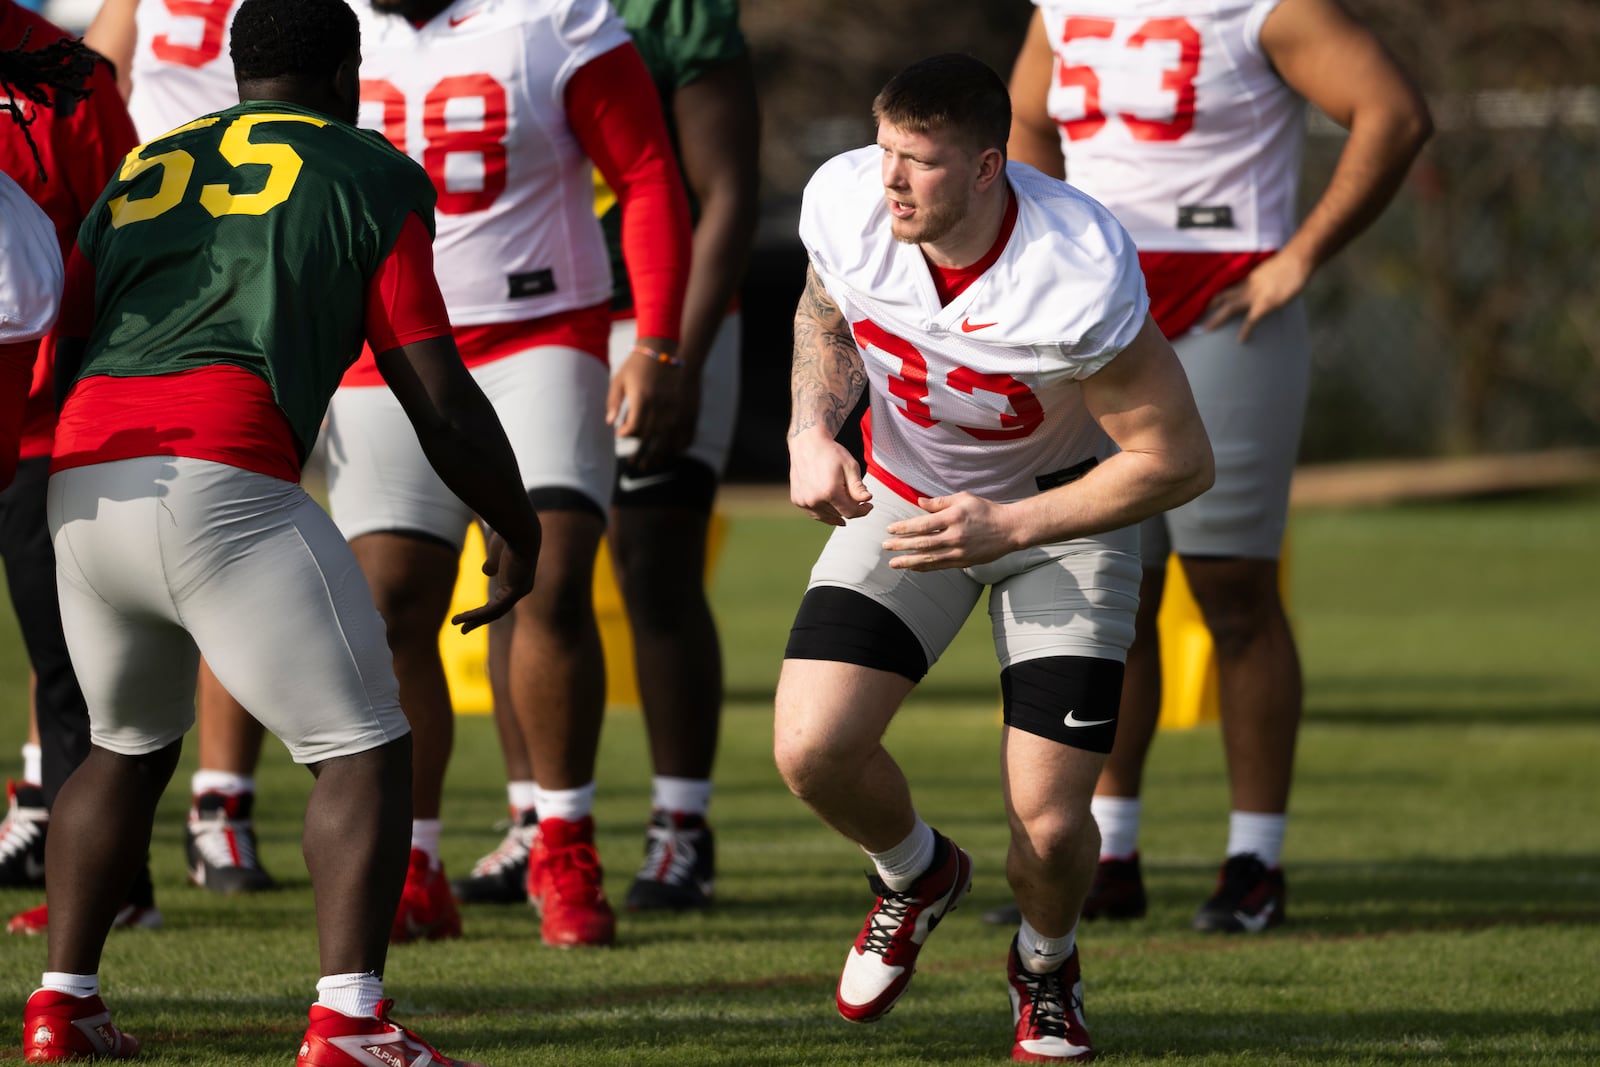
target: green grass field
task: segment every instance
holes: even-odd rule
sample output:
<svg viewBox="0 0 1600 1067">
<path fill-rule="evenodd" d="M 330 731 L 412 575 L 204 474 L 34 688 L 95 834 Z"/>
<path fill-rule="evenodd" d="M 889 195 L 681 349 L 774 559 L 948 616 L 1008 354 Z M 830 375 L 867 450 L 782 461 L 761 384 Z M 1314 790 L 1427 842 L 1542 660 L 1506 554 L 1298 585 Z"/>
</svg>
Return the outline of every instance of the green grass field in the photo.
<svg viewBox="0 0 1600 1067">
<path fill-rule="evenodd" d="M 1295 515 L 1291 598 L 1306 665 L 1308 703 L 1287 852 L 1290 924 L 1257 938 L 1222 939 L 1189 933 L 1188 916 L 1209 892 L 1226 835 L 1226 793 L 1215 727 L 1162 735 L 1149 770 L 1143 851 L 1153 904 L 1145 921 L 1081 930 L 1090 1027 L 1105 1062 L 1121 1064 L 1600 1064 L 1600 493 Z M 929 944 L 916 985 L 886 1021 L 863 1029 L 841 1022 L 831 1004 L 837 969 L 869 903 L 860 853 L 822 828 L 783 788 L 771 764 L 769 703 L 788 624 L 824 529 L 798 518 L 735 514 L 714 589 L 727 651 L 729 696 L 713 814 L 720 854 L 719 906 L 707 915 L 623 917 L 615 950 L 562 952 L 542 947 L 530 908 L 468 908 L 463 941 L 395 948 L 387 973 L 398 1016 L 449 1053 L 494 1065 L 985 1064 L 1005 1059 L 1010 1037 L 1002 959 L 1010 932 L 982 925 L 980 911 L 1003 901 L 1003 819 L 997 791 L 998 691 L 983 624 L 970 628 L 897 720 L 889 744 L 907 768 L 924 814 L 974 854 L 975 893 Z M 297 848 L 308 777 L 274 745 L 261 775 L 258 821 L 266 862 L 287 888 L 255 899 L 225 900 L 185 886 L 181 850 L 187 760 L 158 820 L 152 858 L 166 929 L 113 934 L 102 971 L 107 999 L 157 1063 L 217 1065 L 289 1063 L 317 977 L 309 887 Z M 611 895 L 620 900 L 639 855 L 649 795 L 643 729 L 633 709 L 613 709 L 604 734 L 598 815 Z M 461 718 L 446 808 L 446 866 L 458 874 L 498 840 L 504 784 L 488 720 Z M 0 1000 L 10 1005 L 0 1059 L 18 1059 L 21 1006 L 44 964 L 43 940 L 0 937 Z M 0 632 L 0 774 L 17 773 L 27 678 L 15 632 Z M 0 890 L 6 914 L 36 902 L 37 893 Z"/>
</svg>

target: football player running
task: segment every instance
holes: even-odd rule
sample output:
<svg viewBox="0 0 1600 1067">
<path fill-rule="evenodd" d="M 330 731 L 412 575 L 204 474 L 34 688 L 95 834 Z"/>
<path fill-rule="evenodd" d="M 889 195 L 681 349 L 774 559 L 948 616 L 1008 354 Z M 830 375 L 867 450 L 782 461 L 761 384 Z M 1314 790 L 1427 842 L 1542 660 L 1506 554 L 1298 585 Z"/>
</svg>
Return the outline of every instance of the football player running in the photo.
<svg viewBox="0 0 1600 1067">
<path fill-rule="evenodd" d="M 1103 207 L 1073 188 L 1005 158 L 1011 111 L 1005 83 L 977 59 L 945 54 L 898 73 L 874 100 L 878 145 L 842 154 L 821 167 L 807 187 L 799 227 L 811 264 L 796 318 L 790 435 L 792 502 L 835 529 L 814 568 L 791 632 L 776 696 L 775 762 L 792 792 L 871 857 L 874 903 L 848 956 L 835 994 L 838 1011 L 852 1022 L 879 1020 L 905 991 L 927 936 L 969 890 L 970 856 L 919 817 L 906 779 L 881 741 L 898 708 L 952 639 L 986 589 L 1004 700 L 1001 783 L 1011 831 L 1006 873 L 1024 919 L 1008 961 L 1016 1060 L 1085 1060 L 1094 1054 L 1085 1023 L 1075 928 L 1099 845 L 1088 799 L 1115 734 L 1122 673 L 1138 597 L 1137 521 L 1204 491 L 1213 476 L 1211 452 L 1180 364 L 1152 321 L 1132 240 Z M 865 473 L 834 437 L 863 390 L 868 394 Z"/>
</svg>

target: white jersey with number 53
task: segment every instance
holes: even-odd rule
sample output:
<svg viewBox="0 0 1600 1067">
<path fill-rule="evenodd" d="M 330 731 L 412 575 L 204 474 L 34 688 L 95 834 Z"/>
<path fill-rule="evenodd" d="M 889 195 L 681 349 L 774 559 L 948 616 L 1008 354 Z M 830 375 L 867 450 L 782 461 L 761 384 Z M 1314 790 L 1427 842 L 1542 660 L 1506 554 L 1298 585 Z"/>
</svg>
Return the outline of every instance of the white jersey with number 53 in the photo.
<svg viewBox="0 0 1600 1067">
<path fill-rule="evenodd" d="M 231 107 L 239 101 L 229 49 L 231 20 L 241 0 L 139 0 L 135 9 L 136 40 L 129 71 L 133 89 L 127 105 L 140 140 L 149 141 L 201 115 Z"/>
<path fill-rule="evenodd" d="M 1056 473 L 1111 454 L 1112 444 L 1084 408 L 1078 383 L 1104 366 L 1133 340 L 1147 318 L 1148 301 L 1134 245 L 1118 222 L 1094 199 L 1021 163 L 1010 163 L 1006 174 L 1018 205 L 1015 226 L 997 261 L 948 305 L 942 306 L 921 248 L 893 238 L 881 180 L 882 150 L 875 146 L 844 153 L 823 165 L 806 186 L 799 232 L 818 276 L 850 325 L 871 382 L 867 432 L 869 469 L 907 499 L 968 491 L 1003 502 L 1037 494 Z"/>
<path fill-rule="evenodd" d="M 589 61 L 629 42 L 626 28 L 604 0 L 457 0 L 419 29 L 400 16 L 378 14 L 359 2 L 363 45 L 361 125 L 377 130 L 423 165 L 438 191 L 435 266 L 453 324 L 465 325 L 528 320 L 608 301 L 611 291 L 609 261 L 593 207 L 591 166 L 565 115 L 565 91 L 571 75 Z"/>
<path fill-rule="evenodd" d="M 1036 0 L 1056 60 L 1046 108 L 1060 128 L 1068 180 L 1109 207 L 1144 251 L 1246 252 L 1278 249 L 1295 230 L 1295 200 L 1304 128 L 1304 102 L 1275 72 L 1260 43 L 1261 26 L 1280 0 Z"/>
</svg>

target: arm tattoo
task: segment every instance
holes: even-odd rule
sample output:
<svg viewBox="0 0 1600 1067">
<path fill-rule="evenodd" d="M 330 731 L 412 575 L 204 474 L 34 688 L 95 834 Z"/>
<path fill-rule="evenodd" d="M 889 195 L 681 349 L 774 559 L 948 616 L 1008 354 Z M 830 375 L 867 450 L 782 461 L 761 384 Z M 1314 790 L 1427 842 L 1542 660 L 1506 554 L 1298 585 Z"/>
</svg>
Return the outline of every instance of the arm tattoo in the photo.
<svg viewBox="0 0 1600 1067">
<path fill-rule="evenodd" d="M 844 316 L 808 265 L 806 285 L 795 316 L 791 386 L 792 412 L 788 435 L 791 439 L 807 429 L 821 425 L 832 437 L 838 433 L 868 383 L 863 361 Z"/>
</svg>

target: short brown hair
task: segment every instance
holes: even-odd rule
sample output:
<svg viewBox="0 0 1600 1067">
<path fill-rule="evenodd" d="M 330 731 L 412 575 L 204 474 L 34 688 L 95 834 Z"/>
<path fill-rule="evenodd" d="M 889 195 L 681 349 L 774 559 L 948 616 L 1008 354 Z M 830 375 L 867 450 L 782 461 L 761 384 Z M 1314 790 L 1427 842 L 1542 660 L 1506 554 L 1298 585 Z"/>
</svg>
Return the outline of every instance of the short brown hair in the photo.
<svg viewBox="0 0 1600 1067">
<path fill-rule="evenodd" d="M 873 102 L 873 117 L 904 130 L 923 134 L 936 130 L 950 130 L 979 152 L 992 147 L 1005 152 L 1011 124 L 1011 108 L 1008 87 L 995 71 L 977 58 L 957 53 L 947 53 L 926 58 L 902 70 L 885 85 Z"/>
</svg>

